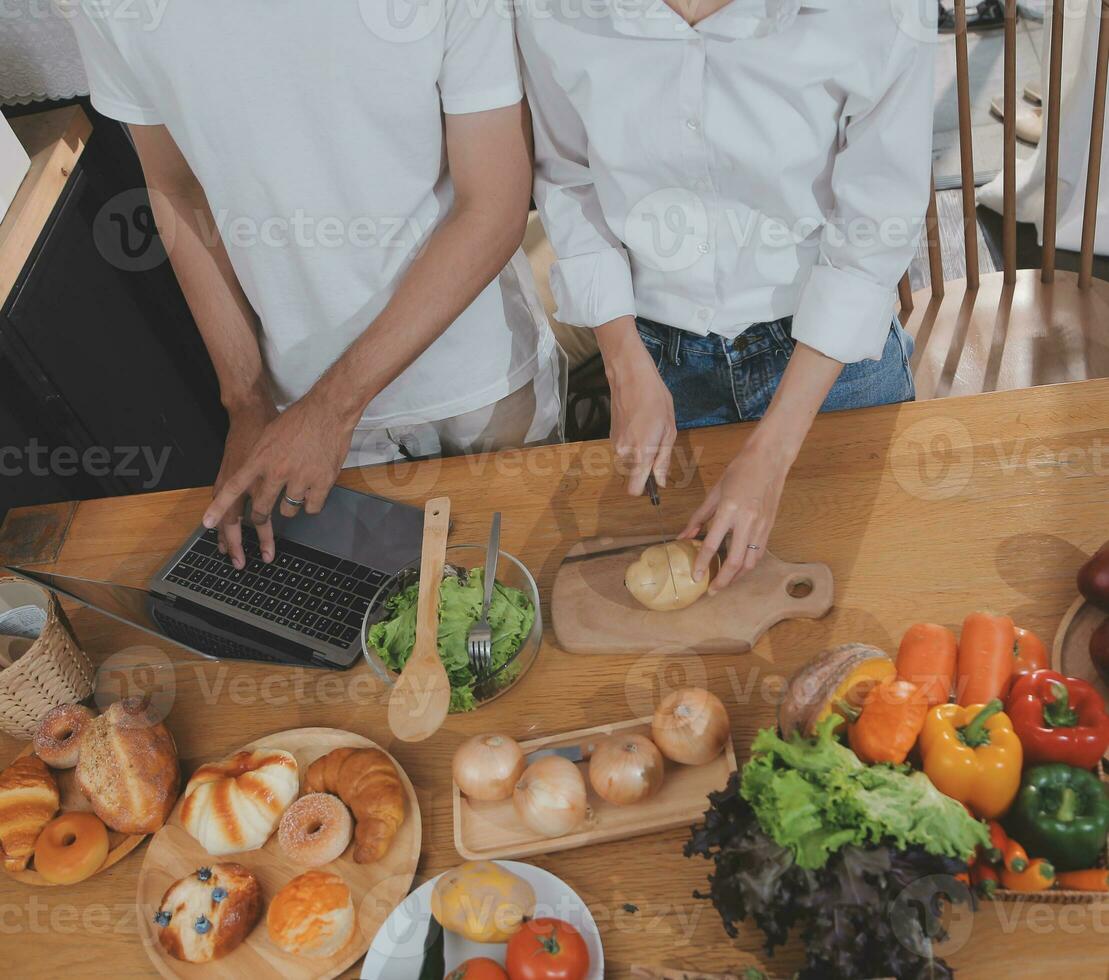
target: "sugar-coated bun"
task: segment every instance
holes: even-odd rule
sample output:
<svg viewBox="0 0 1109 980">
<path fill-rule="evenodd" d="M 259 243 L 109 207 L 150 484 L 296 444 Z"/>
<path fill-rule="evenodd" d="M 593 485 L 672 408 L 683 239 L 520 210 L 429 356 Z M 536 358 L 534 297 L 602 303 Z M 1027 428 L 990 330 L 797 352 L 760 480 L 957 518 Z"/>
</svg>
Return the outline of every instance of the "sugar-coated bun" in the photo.
<svg viewBox="0 0 1109 980">
<path fill-rule="evenodd" d="M 175 882 L 166 892 L 154 919 L 160 944 L 173 958 L 192 963 L 205 963 L 230 953 L 249 935 L 260 918 L 263 904 L 261 887 L 253 873 L 238 863 L 218 863 L 207 867 L 202 867 L 192 874 Z"/>
<path fill-rule="evenodd" d="M 319 867 L 337 859 L 349 845 L 353 834 L 353 820 L 347 807 L 334 795 L 318 792 L 305 795 L 290 805 L 281 818 L 278 830 L 278 841 L 285 854 L 295 863 L 308 867 Z"/>
<path fill-rule="evenodd" d="M 646 608 L 656 611 L 672 611 L 686 608 L 699 599 L 707 591 L 712 573 L 712 569 L 698 581 L 693 580 L 693 567 L 700 548 L 700 541 L 681 540 L 655 544 L 646 548 L 639 559 L 628 567 L 625 573 L 625 585 L 633 597 Z"/>
<path fill-rule="evenodd" d="M 104 824 L 95 814 L 88 812 L 66 812 L 55 818 L 43 828 L 35 844 L 34 857 L 35 869 L 48 882 L 61 885 L 72 884 L 85 880 L 100 869 L 107 857 L 109 850 L 108 832 Z"/>
<path fill-rule="evenodd" d="M 271 940 L 282 949 L 293 954 L 324 958 L 331 956 L 347 944 L 354 930 L 354 908 L 349 888 L 338 875 L 313 869 L 293 879 L 274 896 L 267 913 L 267 927 Z"/>
<path fill-rule="evenodd" d="M 97 716 L 92 710 L 82 704 L 57 705 L 43 716 L 33 738 L 34 752 L 49 766 L 56 769 L 70 769 L 77 765 L 80 740 L 86 724 Z"/>
</svg>

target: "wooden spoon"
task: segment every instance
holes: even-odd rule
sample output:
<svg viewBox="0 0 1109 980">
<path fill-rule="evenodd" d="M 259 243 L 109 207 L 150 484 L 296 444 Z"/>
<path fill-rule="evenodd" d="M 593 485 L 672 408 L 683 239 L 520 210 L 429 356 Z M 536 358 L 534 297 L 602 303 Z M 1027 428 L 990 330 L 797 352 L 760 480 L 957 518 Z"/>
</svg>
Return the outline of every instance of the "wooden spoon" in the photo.
<svg viewBox="0 0 1109 980">
<path fill-rule="evenodd" d="M 450 500 L 446 496 L 429 500 L 425 508 L 414 648 L 393 688 L 389 701 L 388 719 L 391 730 L 401 740 L 411 742 L 422 741 L 436 732 L 445 721 L 450 701 L 450 683 L 439 654 L 437 638 L 438 626 L 439 587 L 442 581 L 450 514 Z"/>
</svg>

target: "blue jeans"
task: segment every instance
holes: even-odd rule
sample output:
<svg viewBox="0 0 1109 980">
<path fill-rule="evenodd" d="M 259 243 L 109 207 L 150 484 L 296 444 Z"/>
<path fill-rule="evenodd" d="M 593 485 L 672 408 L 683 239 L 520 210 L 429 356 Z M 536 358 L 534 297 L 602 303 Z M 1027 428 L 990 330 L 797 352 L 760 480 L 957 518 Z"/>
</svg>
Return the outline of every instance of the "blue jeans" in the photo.
<svg viewBox="0 0 1109 980">
<path fill-rule="evenodd" d="M 638 333 L 673 397 L 677 427 L 683 429 L 759 419 L 767 409 L 796 344 L 791 335 L 792 316 L 753 325 L 732 342 L 714 334 L 703 337 L 641 318 L 637 320 Z M 909 364 L 914 342 L 894 318 L 880 361 L 868 360 L 846 364 L 821 408 L 822 412 L 909 401 L 916 396 Z"/>
</svg>

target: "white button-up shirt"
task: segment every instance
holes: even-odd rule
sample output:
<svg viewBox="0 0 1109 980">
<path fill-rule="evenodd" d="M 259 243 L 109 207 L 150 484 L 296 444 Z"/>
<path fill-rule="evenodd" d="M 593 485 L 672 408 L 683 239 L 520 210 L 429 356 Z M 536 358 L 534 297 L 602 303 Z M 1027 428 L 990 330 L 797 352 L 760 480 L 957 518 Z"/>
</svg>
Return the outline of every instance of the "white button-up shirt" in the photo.
<svg viewBox="0 0 1109 980">
<path fill-rule="evenodd" d="M 735 0 L 692 27 L 661 0 L 521 0 L 516 25 L 536 143 L 536 201 L 556 254 L 551 283 L 561 320 L 591 328 L 623 315 L 639 315 L 703 336 L 711 332 L 731 339 L 755 323 L 793 314 L 793 337 L 845 363 L 880 356 L 889 330 L 897 283 L 912 258 L 930 191 L 935 0 Z"/>
</svg>

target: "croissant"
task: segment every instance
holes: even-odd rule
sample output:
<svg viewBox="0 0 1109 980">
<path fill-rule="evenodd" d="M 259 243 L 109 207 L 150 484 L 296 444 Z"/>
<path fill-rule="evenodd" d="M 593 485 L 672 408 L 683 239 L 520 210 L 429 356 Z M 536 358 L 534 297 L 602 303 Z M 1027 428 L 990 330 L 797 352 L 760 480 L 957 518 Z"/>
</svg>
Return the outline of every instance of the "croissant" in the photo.
<svg viewBox="0 0 1109 980">
<path fill-rule="evenodd" d="M 353 858 L 356 863 L 373 863 L 384 857 L 405 818 L 406 791 L 394 764 L 384 752 L 376 748 L 364 749 L 338 748 L 309 765 L 306 778 L 306 792 L 328 792 L 337 795 L 351 810 L 356 822 Z"/>
<path fill-rule="evenodd" d="M 225 760 L 200 766 L 189 781 L 184 794 L 180 815 L 181 824 L 211 855 L 217 856 L 251 850 L 263 846 L 274 830 L 283 812 L 296 796 L 299 784 L 297 762 L 292 754 L 282 750 L 239 751 Z"/>
<path fill-rule="evenodd" d="M 3 864 L 8 871 L 23 870 L 29 863 L 38 834 L 54 815 L 59 807 L 59 792 L 54 776 L 42 760 L 32 754 L 16 759 L 0 776 L 0 839 L 4 852 Z"/>
</svg>

